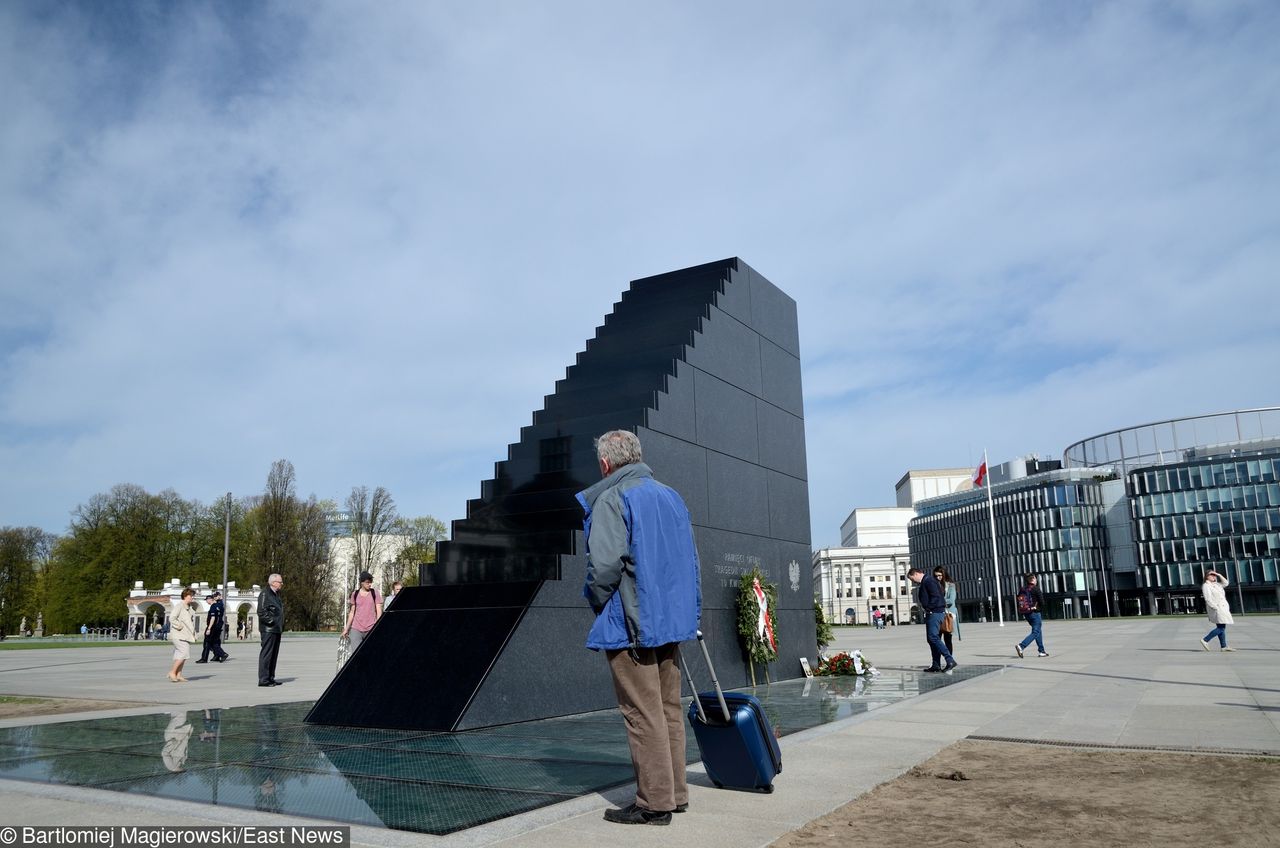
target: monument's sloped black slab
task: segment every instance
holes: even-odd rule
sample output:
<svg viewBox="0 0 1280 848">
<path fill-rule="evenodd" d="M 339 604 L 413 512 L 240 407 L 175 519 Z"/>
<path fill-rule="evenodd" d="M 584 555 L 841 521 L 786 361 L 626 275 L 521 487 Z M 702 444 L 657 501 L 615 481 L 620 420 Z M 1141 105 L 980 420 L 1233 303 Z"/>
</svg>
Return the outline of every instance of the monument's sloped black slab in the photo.
<svg viewBox="0 0 1280 848">
<path fill-rule="evenodd" d="M 740 577 L 756 566 L 779 588 L 780 659 L 768 672 L 776 679 L 800 675 L 799 657 L 815 653 L 808 519 L 809 514 L 797 319 L 794 301 L 737 258 L 633 281 L 514 442 L 452 528 L 451 540 L 438 545 L 438 563 L 423 568 L 413 608 L 401 608 L 399 599 L 313 710 L 311 721 L 426 730 L 459 730 L 611 707 L 614 698 L 605 661 L 582 647 L 593 617 L 581 594 L 586 565 L 576 493 L 600 479 L 593 439 L 610 429 L 630 429 L 640 436 L 646 460 L 660 480 L 677 489 L 689 505 L 702 570 L 703 622 L 724 685 L 735 688 L 751 681 L 736 635 L 736 600 Z M 416 644 L 417 658 L 393 688 L 373 682 L 398 668 L 388 657 L 405 658 L 405 643 Z M 437 629 L 461 627 L 468 635 L 435 635 Z M 431 709 L 414 707 L 431 698 Z"/>
<path fill-rule="evenodd" d="M 540 584 L 536 582 L 505 582 L 488 584 L 473 583 L 431 587 L 406 587 L 306 716 L 307 722 L 378 728 L 453 730 L 530 604 Z"/>
</svg>

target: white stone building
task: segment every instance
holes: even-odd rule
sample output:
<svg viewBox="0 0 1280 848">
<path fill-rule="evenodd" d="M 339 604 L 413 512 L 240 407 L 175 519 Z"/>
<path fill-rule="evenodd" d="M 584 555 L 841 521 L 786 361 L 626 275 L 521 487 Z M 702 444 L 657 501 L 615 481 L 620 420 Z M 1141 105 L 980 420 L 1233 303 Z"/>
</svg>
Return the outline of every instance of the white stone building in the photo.
<svg viewBox="0 0 1280 848">
<path fill-rule="evenodd" d="M 839 624 L 871 624 L 873 612 L 878 609 L 893 623 L 908 621 L 912 602 L 910 587 L 905 575 L 910 566 L 907 524 L 915 516 L 912 508 L 856 508 L 841 527 L 842 547 L 821 549 L 813 554 L 813 578 L 817 599 L 827 620 Z"/>
<path fill-rule="evenodd" d="M 238 624 L 244 623 L 252 639 L 257 637 L 257 599 L 263 588 L 256 584 L 247 590 L 237 588 L 235 581 L 229 581 L 225 588 L 220 584 L 212 586 L 207 582 L 192 583 L 188 586 L 194 590 L 196 633 L 202 632 L 211 602 L 205 600 L 206 596 L 216 590 L 222 591 L 230 637 L 235 638 Z M 146 589 L 143 581 L 136 581 L 126 600 L 128 623 L 127 638 L 133 639 L 138 632 L 145 639 L 149 628 L 157 624 L 164 625 L 175 603 L 179 600 L 186 585 L 174 578 L 156 590 Z"/>
<path fill-rule="evenodd" d="M 897 507 L 863 507 L 854 509 L 841 527 L 841 547 L 820 549 L 813 553 L 813 575 L 816 598 L 829 622 L 841 624 L 870 624 L 877 608 L 893 623 L 909 622 L 913 603 L 912 587 L 905 575 L 911 564 L 907 526 L 916 516 L 915 505 L 918 501 L 973 488 L 973 468 L 937 469 L 909 470 L 895 485 Z"/>
</svg>

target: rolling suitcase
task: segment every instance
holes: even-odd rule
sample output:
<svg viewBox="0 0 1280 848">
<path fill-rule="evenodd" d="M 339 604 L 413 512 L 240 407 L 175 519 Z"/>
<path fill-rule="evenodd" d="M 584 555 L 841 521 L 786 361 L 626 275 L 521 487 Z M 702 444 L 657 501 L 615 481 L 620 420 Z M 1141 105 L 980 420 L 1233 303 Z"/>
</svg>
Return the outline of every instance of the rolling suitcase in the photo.
<svg viewBox="0 0 1280 848">
<path fill-rule="evenodd" d="M 722 788 L 773 792 L 773 778 L 782 771 L 781 754 L 773 728 L 757 699 L 746 693 L 724 693 L 717 679 L 703 636 L 700 630 L 697 635 L 715 690 L 696 694 L 690 706 L 688 714 L 707 774 L 715 786 Z M 692 692 L 697 693 L 697 688 L 682 655 L 681 662 Z"/>
</svg>

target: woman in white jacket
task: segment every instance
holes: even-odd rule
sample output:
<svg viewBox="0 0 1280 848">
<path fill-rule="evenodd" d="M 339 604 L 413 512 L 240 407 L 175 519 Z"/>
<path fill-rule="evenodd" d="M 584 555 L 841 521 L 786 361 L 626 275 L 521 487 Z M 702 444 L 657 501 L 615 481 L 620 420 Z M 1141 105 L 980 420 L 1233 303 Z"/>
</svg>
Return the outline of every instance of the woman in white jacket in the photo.
<svg viewBox="0 0 1280 848">
<path fill-rule="evenodd" d="M 1201 641 L 1201 647 L 1206 651 L 1210 650 L 1209 642 L 1213 637 L 1217 636 L 1222 651 L 1236 651 L 1228 646 L 1226 634 L 1227 625 L 1232 624 L 1233 620 L 1224 589 L 1229 584 L 1225 576 L 1211 569 L 1206 575 L 1202 590 L 1209 619 L 1215 626 Z"/>
</svg>

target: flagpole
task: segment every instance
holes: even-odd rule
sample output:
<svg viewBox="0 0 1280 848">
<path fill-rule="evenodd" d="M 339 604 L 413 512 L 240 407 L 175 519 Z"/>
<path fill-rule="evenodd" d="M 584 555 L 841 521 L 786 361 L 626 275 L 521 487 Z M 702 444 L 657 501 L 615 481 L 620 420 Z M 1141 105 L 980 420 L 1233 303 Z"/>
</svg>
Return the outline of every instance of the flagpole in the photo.
<svg viewBox="0 0 1280 848">
<path fill-rule="evenodd" d="M 996 528 L 994 518 L 994 509 L 990 481 L 990 469 L 988 465 L 987 453 L 984 448 L 983 467 L 987 470 L 984 474 L 988 501 L 993 561 L 993 567 L 995 575 L 996 597 L 996 607 L 998 615 L 999 626 L 1004 627 L 1002 605 L 1002 595 L 1000 583 L 997 546 L 996 539 Z"/>
</svg>

